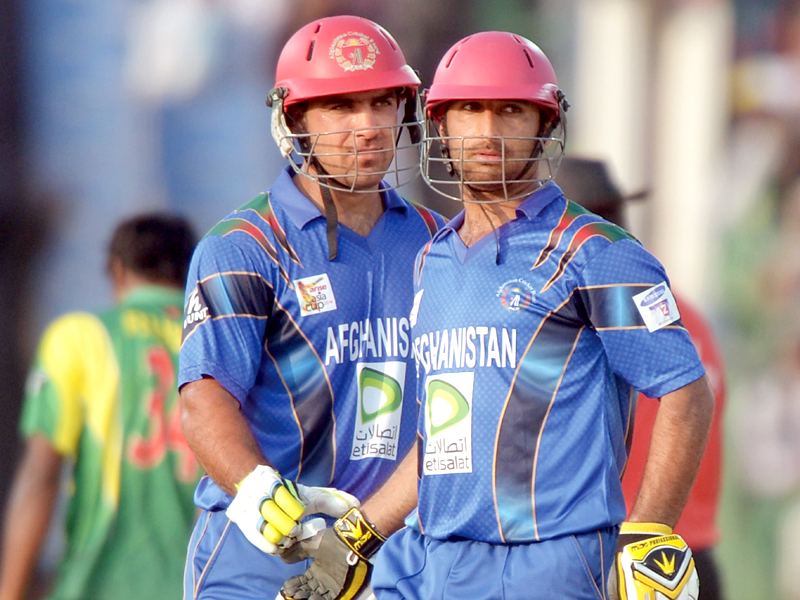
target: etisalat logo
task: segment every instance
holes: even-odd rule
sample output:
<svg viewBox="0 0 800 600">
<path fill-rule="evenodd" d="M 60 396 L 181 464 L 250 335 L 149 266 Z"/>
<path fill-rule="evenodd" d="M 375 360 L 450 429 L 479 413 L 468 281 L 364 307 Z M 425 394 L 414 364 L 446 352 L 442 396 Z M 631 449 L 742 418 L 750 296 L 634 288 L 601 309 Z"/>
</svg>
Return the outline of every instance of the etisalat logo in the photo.
<svg viewBox="0 0 800 600">
<path fill-rule="evenodd" d="M 465 397 L 452 385 L 440 380 L 432 380 L 428 387 L 428 420 L 430 424 L 430 435 L 433 436 L 455 425 L 464 419 L 469 413 L 469 405 Z"/>
<path fill-rule="evenodd" d="M 400 360 L 384 363 L 358 364 L 358 403 L 351 459 L 356 460 L 372 457 L 384 458 L 392 460 L 397 460 L 406 368 L 406 364 Z"/>
<path fill-rule="evenodd" d="M 472 472 L 471 417 L 474 373 L 470 372 L 444 374 L 429 378 L 426 384 L 425 427 L 427 436 L 422 464 L 423 472 L 429 475 Z"/>
<path fill-rule="evenodd" d="M 527 309 L 533 301 L 535 296 L 535 292 L 531 284 L 521 278 L 517 278 L 504 283 L 498 290 L 496 295 L 500 300 L 502 306 L 510 311 L 518 311 Z"/>
</svg>

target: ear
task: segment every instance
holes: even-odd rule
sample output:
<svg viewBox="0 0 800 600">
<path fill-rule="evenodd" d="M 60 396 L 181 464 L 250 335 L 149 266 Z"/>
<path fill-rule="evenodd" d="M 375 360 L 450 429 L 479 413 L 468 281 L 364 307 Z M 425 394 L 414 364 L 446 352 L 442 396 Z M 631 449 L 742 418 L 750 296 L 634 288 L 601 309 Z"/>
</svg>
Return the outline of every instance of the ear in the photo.
<svg viewBox="0 0 800 600">
<path fill-rule="evenodd" d="M 124 265 L 120 257 L 116 256 L 111 256 L 108 262 L 108 271 L 111 282 L 113 295 L 118 301 L 129 287 L 130 271 Z"/>
</svg>

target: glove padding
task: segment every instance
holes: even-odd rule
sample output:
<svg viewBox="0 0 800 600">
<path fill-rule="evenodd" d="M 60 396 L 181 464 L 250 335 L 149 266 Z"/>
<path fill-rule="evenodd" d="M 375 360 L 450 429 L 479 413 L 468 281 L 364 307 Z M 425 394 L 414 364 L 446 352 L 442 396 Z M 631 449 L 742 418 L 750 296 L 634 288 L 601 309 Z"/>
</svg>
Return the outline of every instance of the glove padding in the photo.
<svg viewBox="0 0 800 600">
<path fill-rule="evenodd" d="M 608 600 L 696 600 L 699 596 L 699 581 L 691 551 L 681 536 L 672 533 L 671 527 L 655 523 L 640 523 L 624 522 L 621 527 L 614 564 L 609 577 L 608 588 Z"/>
<path fill-rule="evenodd" d="M 351 600 L 371 593 L 369 585 L 372 566 L 369 560 L 386 540 L 363 515 L 357 508 L 353 508 L 330 528 L 323 530 L 311 538 L 297 543 L 282 554 L 283 560 L 291 563 L 310 558 L 314 561 L 304 573 L 288 580 L 283 586 L 279 597 L 289 600 Z"/>
<path fill-rule="evenodd" d="M 352 508 L 361 505 L 354 496 L 333 488 L 309 487 L 284 479 L 274 468 L 259 464 L 237 487 L 237 493 L 226 512 L 229 519 L 237 525 L 248 540 L 265 553 L 279 554 L 302 534 L 301 518 L 305 515 L 320 513 L 339 518 Z"/>
</svg>

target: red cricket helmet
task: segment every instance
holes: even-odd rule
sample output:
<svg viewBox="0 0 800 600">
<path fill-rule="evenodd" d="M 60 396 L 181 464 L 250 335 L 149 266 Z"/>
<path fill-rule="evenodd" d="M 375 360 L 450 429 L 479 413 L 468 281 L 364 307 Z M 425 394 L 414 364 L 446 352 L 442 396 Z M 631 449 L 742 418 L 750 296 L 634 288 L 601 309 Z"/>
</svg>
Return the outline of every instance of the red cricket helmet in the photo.
<svg viewBox="0 0 800 600">
<path fill-rule="evenodd" d="M 444 196 L 464 202 L 477 201 L 466 197 L 465 190 L 480 190 L 480 203 L 504 202 L 525 197 L 536 187 L 546 184 L 555 177 L 566 143 L 566 112 L 569 106 L 558 84 L 552 65 L 543 52 L 530 40 L 510 32 L 488 31 L 468 36 L 451 47 L 439 63 L 431 86 L 425 96 L 428 124 L 422 167 L 423 177 L 430 187 Z M 497 136 L 494 140 L 503 144 L 524 140 L 535 140 L 534 153 L 530 156 L 503 159 L 503 172 L 493 181 L 470 179 L 471 165 L 480 161 L 451 158 L 451 147 L 463 150 L 466 137 L 448 135 L 439 125 L 446 106 L 451 101 L 527 101 L 538 107 L 541 113 L 539 132 L 521 132 L 516 136 Z M 451 178 L 441 177 L 432 166 L 437 164 L 443 166 Z M 493 186 L 499 192 L 489 201 L 486 191 Z M 509 171 L 521 165 L 525 168 L 511 177 Z"/>
<path fill-rule="evenodd" d="M 537 45 L 523 37 L 509 32 L 489 31 L 467 36 L 449 49 L 440 62 L 426 96 L 426 109 L 428 116 L 433 117 L 437 109 L 445 103 L 456 100 L 524 100 L 534 103 L 555 119 L 561 118 L 562 100 L 553 66 Z"/>
<path fill-rule="evenodd" d="M 397 42 L 383 27 L 365 18 L 354 16 L 333 16 L 316 20 L 299 29 L 285 45 L 278 59 L 275 88 L 285 88 L 283 100 L 284 108 L 312 98 L 390 88 L 407 88 L 414 94 L 421 83 L 414 70 L 408 64 Z"/>
</svg>

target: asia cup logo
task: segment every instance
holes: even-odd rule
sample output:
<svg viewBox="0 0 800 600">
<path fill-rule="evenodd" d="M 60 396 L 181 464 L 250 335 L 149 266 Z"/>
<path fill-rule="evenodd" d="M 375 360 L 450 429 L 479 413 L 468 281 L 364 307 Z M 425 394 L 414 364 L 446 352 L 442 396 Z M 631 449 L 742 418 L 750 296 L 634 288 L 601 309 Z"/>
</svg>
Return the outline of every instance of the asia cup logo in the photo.
<svg viewBox="0 0 800 600">
<path fill-rule="evenodd" d="M 380 53 L 376 43 L 370 38 L 364 34 L 355 32 L 349 32 L 336 37 L 331 46 L 329 54 L 346 72 L 371 69 L 375 64 L 377 55 Z"/>
<path fill-rule="evenodd" d="M 511 311 L 525 310 L 529 307 L 533 300 L 534 292 L 531 285 L 527 282 L 521 279 L 516 279 L 507 282 L 500 287 L 497 293 L 499 299 L 502 306 Z"/>
</svg>

